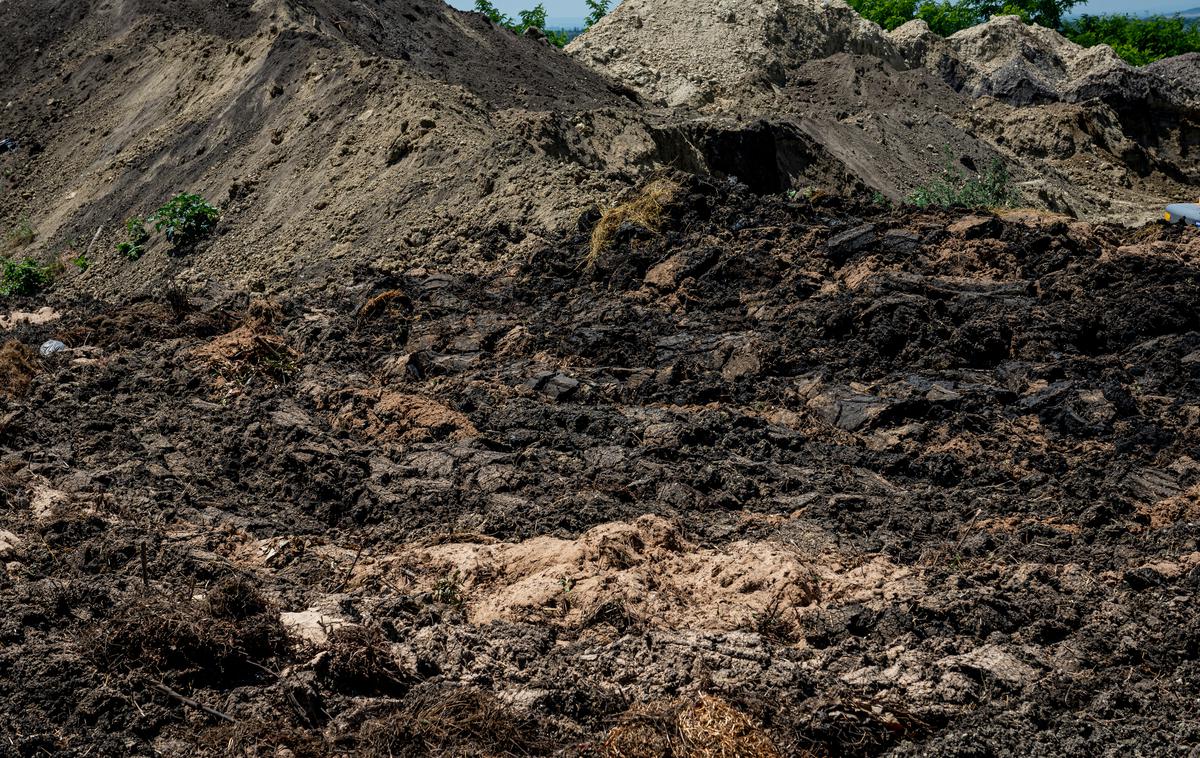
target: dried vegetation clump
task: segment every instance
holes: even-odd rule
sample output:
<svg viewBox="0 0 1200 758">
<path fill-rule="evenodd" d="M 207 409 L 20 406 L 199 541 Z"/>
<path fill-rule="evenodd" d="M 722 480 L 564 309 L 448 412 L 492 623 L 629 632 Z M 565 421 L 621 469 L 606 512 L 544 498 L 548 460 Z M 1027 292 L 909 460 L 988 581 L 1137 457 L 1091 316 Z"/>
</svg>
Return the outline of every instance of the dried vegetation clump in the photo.
<svg viewBox="0 0 1200 758">
<path fill-rule="evenodd" d="M 12 340 L 0 345 L 0 398 L 14 399 L 24 394 L 37 372 L 33 350 L 16 340 Z"/>
<path fill-rule="evenodd" d="M 631 224 L 655 234 L 661 231 L 670 205 L 677 197 L 681 189 L 680 185 L 670 179 L 658 178 L 649 182 L 629 200 L 603 212 L 592 233 L 588 257 L 589 265 L 594 265 L 604 251 L 611 246 L 622 226 Z"/>
<path fill-rule="evenodd" d="M 683 698 L 668 702 L 653 703 L 633 709 L 609 734 L 603 745 L 603 755 L 607 758 L 779 758 L 783 755 L 760 724 L 719 697 L 705 694 L 695 698 Z"/>
<path fill-rule="evenodd" d="M 546 746 L 533 721 L 516 709 L 505 704 L 490 692 L 468 687 L 445 689 L 429 687 L 412 690 L 395 713 L 367 723 L 362 730 L 363 754 L 367 756 L 422 755 L 472 755 L 513 756 L 535 754 Z"/>
</svg>

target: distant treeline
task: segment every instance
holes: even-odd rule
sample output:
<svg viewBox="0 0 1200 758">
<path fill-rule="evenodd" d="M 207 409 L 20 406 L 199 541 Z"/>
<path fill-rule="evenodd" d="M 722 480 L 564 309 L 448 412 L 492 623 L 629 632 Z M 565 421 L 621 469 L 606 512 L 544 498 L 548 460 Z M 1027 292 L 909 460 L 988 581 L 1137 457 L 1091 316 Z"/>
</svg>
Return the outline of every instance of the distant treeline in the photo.
<svg viewBox="0 0 1200 758">
<path fill-rule="evenodd" d="M 1026 21 L 1057 30 L 1076 43 L 1085 46 L 1108 44 L 1125 60 L 1134 65 L 1142 65 L 1166 57 L 1200 51 L 1200 26 L 1195 21 L 1178 17 L 1135 17 L 1126 15 L 1084 16 L 1072 20 L 1065 15 L 1082 0 L 848 0 L 849 4 L 865 17 L 890 30 L 914 19 L 924 20 L 935 33 L 945 36 L 981 23 L 996 15 L 1019 15 Z"/>
<path fill-rule="evenodd" d="M 1086 47 L 1102 44 L 1109 44 L 1117 54 L 1132 65 L 1144 65 L 1160 59 L 1192 52 L 1200 52 L 1200 26 L 1195 20 L 1176 17 L 1163 17 L 1137 18 L 1123 15 L 1101 16 L 1086 15 L 1081 18 L 1067 21 L 1064 25 L 1063 32 L 1069 39 Z"/>
<path fill-rule="evenodd" d="M 610 6 L 610 0 L 583 0 L 590 11 L 585 20 L 585 28 L 568 30 L 558 29 L 547 29 L 547 12 L 542 2 L 529 9 L 519 11 L 516 18 L 510 17 L 499 10 L 491 0 L 474 0 L 474 10 L 485 15 L 494 23 L 520 34 L 531 28 L 535 28 L 544 33 L 548 40 L 561 48 L 606 15 Z"/>
</svg>

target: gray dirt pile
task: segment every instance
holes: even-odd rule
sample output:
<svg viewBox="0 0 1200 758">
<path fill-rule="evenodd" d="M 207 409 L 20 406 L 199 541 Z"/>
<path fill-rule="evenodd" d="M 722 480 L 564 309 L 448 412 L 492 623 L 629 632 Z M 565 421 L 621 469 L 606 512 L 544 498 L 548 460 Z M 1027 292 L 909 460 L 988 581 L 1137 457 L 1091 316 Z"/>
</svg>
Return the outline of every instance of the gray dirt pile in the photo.
<svg viewBox="0 0 1200 758">
<path fill-rule="evenodd" d="M 1151 218 L 1163 201 L 1193 195 L 1200 178 L 1188 153 L 1200 133 L 1200 102 L 1190 81 L 1196 77 L 1196 59 L 1186 57 L 1138 69 L 1126 65 L 1107 47 L 1083 49 L 1049 29 L 1027 26 L 1014 17 L 1003 17 L 945 39 L 915 21 L 887 34 L 838 0 L 786 0 L 735 7 L 717 0 L 688 4 L 656 0 L 629 0 L 568 48 L 577 58 L 621 80 L 651 100 L 681 109 L 690 108 L 727 129 L 753 115 L 769 120 L 775 133 L 802 132 L 806 149 L 799 155 L 782 138 L 774 151 L 784 184 L 797 185 L 815 153 L 825 165 L 898 201 L 945 166 L 947 152 L 970 171 L 1001 157 L 1021 184 L 1024 203 L 1080 217 L 1136 222 Z"/>
<path fill-rule="evenodd" d="M 673 106 L 719 102 L 735 108 L 745 97 L 745 88 L 768 88 L 781 83 L 790 68 L 809 60 L 825 58 L 838 53 L 857 53 L 898 63 L 901 59 L 895 46 L 877 26 L 863 19 L 841 0 L 764 0 L 748 3 L 719 0 L 697 3 L 680 3 L 673 0 L 627 0 L 585 34 L 576 39 L 568 49 L 579 58 L 628 82 L 647 96 Z"/>
<path fill-rule="evenodd" d="M 976 98 L 987 96 L 1017 106 L 1057 102 L 1083 103 L 1098 100 L 1115 105 L 1137 103 L 1163 109 L 1194 109 L 1200 102 L 1193 87 L 1179 87 L 1179 79 L 1190 81 L 1196 72 L 1194 55 L 1139 68 L 1128 65 L 1107 45 L 1084 48 L 1051 29 L 1023 23 L 1018 16 L 1002 16 L 944 38 L 932 32 L 924 21 L 912 21 L 889 34 L 908 65 L 927 68 L 941 75 L 954 88 Z"/>
<path fill-rule="evenodd" d="M 339 0 L 232 2 L 220 13 L 195 0 L 165 6 L 145 0 L 97 5 L 68 0 L 7 3 L 3 44 L 6 74 L 0 86 L 0 135 L 18 140 L 21 149 L 0 157 L 5 174 L 0 213 L 7 222 L 30 218 L 44 256 L 82 247 L 101 229 L 91 256 L 97 263 L 76 285 L 100 296 L 151 288 L 166 277 L 235 279 L 261 287 L 319 285 L 331 273 L 365 262 L 403 270 L 415 260 L 493 259 L 527 238 L 571 222 L 613 184 L 613 176 L 650 164 L 655 144 L 633 111 L 637 98 L 537 39 L 519 37 L 474 14 L 460 14 L 440 2 L 419 0 L 363 4 Z M 126 216 L 149 213 L 178 191 L 201 192 L 223 209 L 218 243 L 183 262 L 152 254 L 132 265 L 111 254 Z"/>
</svg>

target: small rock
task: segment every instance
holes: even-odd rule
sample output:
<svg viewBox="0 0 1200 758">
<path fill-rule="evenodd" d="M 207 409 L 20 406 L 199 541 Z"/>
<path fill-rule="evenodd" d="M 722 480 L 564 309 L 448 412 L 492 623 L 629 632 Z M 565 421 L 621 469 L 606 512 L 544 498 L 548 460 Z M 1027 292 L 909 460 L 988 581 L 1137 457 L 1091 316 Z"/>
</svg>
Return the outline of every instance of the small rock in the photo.
<svg viewBox="0 0 1200 758">
<path fill-rule="evenodd" d="M 542 386 L 540 391 L 555 400 L 565 399 L 575 393 L 579 386 L 579 381 L 563 374 L 557 374 L 552 377 Z"/>
<path fill-rule="evenodd" d="M 1164 582 L 1164 577 L 1159 572 L 1152 568 L 1148 567 L 1142 567 L 1135 569 L 1129 570 L 1124 573 L 1123 579 L 1128 586 L 1135 591 L 1141 591 L 1162 585 Z"/>
<path fill-rule="evenodd" d="M 897 254 L 909 254 L 915 252 L 919 247 L 920 241 L 919 234 L 906 230 L 894 229 L 886 232 L 881 241 L 881 247 L 885 252 Z"/>
<path fill-rule="evenodd" d="M 285 612 L 280 614 L 280 621 L 288 630 L 293 635 L 316 645 L 325 645 L 328 640 L 328 632 L 338 627 L 347 625 L 348 622 L 344 619 L 324 613 L 316 609 L 311 608 L 305 611 L 295 612 Z"/>
<path fill-rule="evenodd" d="M 21 544 L 20 538 L 15 534 L 6 530 L 0 530 L 0 558 L 7 558 L 14 554 Z"/>
<path fill-rule="evenodd" d="M 646 284 L 663 289 L 670 289 L 674 288 L 682 276 L 687 264 L 686 256 L 682 254 L 676 254 L 649 269 L 644 278 Z"/>
<path fill-rule="evenodd" d="M 835 235 L 827 241 L 826 246 L 829 254 L 836 259 L 844 260 L 853 254 L 873 244 L 877 238 L 875 224 L 865 224 Z"/>
<path fill-rule="evenodd" d="M 956 236 L 966 239 L 974 239 L 986 237 L 994 237 L 998 235 L 1001 229 L 1001 224 L 996 217 L 973 215 L 964 218 L 947 227 L 947 231 Z"/>
</svg>

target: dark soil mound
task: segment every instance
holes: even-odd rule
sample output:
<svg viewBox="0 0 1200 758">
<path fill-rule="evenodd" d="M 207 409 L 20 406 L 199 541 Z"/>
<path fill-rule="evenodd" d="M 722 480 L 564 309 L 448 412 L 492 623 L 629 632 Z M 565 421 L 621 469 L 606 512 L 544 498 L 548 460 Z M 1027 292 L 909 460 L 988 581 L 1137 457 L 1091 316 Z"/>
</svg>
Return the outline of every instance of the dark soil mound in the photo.
<svg viewBox="0 0 1200 758">
<path fill-rule="evenodd" d="M 156 306 L 57 301 L 61 321 L 15 327 L 23 344 L 61 336 L 72 348 L 44 362 L 22 401 L 0 399 L 0 551 L 5 558 L 1 728 L 16 754 L 210 754 L 336 753 L 523 754 L 724 743 L 765 754 L 942 754 L 982 748 L 995 754 L 1088 755 L 1118 744 L 1156 754 L 1200 739 L 1190 715 L 1200 629 L 1195 610 L 1200 431 L 1200 239 L 1194 230 L 1157 224 L 1134 231 L 1040 217 L 898 212 L 835 198 L 761 198 L 742 185 L 675 176 L 653 228 L 627 221 L 592 255 L 591 223 L 502 274 L 476 278 L 424 267 L 398 275 L 367 269 L 325 298 L 256 299 L 210 290 Z M 232 335 L 275 339 L 295 356 L 272 372 L 216 370 L 211 345 Z M 275 608 L 292 636 L 280 641 Z"/>
</svg>

